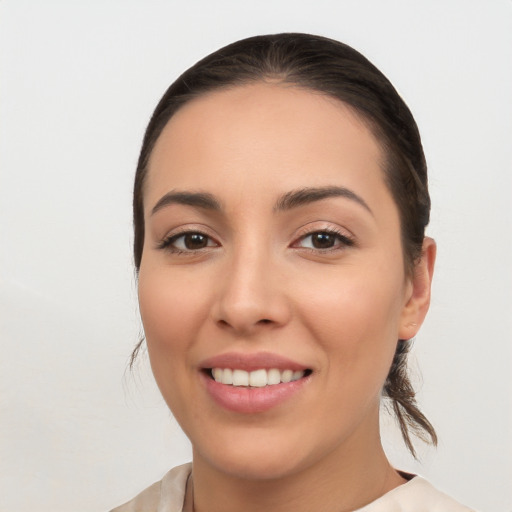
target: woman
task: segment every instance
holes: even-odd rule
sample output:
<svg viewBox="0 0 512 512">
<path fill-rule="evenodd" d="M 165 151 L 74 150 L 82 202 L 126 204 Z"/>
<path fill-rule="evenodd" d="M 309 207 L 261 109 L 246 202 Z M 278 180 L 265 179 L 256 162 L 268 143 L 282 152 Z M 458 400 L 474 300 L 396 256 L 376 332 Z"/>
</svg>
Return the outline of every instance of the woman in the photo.
<svg viewBox="0 0 512 512">
<path fill-rule="evenodd" d="M 184 73 L 167 91 L 150 120 L 139 159 L 134 191 L 135 263 L 138 271 L 140 308 L 152 369 L 162 395 L 193 445 L 193 463 L 173 470 L 118 511 L 169 511 L 224 512 L 244 510 L 307 511 L 467 510 L 422 479 L 393 469 L 386 457 L 379 437 L 379 408 L 382 397 L 390 398 L 407 446 L 414 453 L 410 432 L 436 444 L 436 432 L 418 408 L 406 372 L 407 349 L 427 314 L 436 248 L 433 240 L 424 236 L 430 209 L 425 161 L 417 127 L 407 107 L 386 78 L 358 52 L 338 42 L 305 34 L 282 34 L 241 40 L 208 56 Z"/>
</svg>

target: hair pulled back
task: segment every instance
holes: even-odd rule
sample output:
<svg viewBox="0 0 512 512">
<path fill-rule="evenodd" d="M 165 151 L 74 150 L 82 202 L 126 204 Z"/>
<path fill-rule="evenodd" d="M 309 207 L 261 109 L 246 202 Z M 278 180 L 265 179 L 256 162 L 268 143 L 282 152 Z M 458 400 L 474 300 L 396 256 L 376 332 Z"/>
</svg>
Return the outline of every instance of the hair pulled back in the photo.
<svg viewBox="0 0 512 512">
<path fill-rule="evenodd" d="M 387 185 L 399 210 L 405 271 L 410 275 L 414 272 L 415 264 L 421 255 L 425 229 L 429 221 L 430 203 L 427 181 L 427 168 L 418 128 L 409 109 L 387 78 L 366 58 L 348 45 L 323 37 L 297 33 L 285 33 L 253 37 L 233 43 L 207 56 L 182 74 L 167 90 L 155 109 L 145 133 L 137 167 L 133 194 L 134 254 L 135 269 L 139 270 L 144 247 L 144 212 L 143 195 L 149 160 L 155 144 L 165 126 L 178 109 L 196 97 L 213 91 L 261 81 L 271 81 L 312 90 L 340 100 L 354 110 L 367 125 L 379 142 L 384 154 L 382 165 Z M 383 390 L 384 396 L 390 399 L 406 445 L 414 456 L 415 452 L 410 436 L 411 432 L 428 442 L 437 443 L 436 431 L 417 407 L 414 390 L 407 375 L 407 357 L 411 344 L 411 340 L 398 340 L 394 359 Z M 132 363 L 143 342 L 139 342 L 132 355 Z"/>
</svg>

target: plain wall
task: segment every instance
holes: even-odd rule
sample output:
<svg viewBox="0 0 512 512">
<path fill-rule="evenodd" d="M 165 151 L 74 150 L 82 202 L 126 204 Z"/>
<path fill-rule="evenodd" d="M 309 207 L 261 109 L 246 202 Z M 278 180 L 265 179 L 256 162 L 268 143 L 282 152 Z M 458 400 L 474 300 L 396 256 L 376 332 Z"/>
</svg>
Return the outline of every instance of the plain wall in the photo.
<svg viewBox="0 0 512 512">
<path fill-rule="evenodd" d="M 175 1 L 110 0 L 93 2 L 4 0 L 0 7 L 0 511 L 44 512 L 105 510 L 127 500 L 175 465 L 190 459 L 190 448 L 154 386 L 147 360 L 142 357 L 134 374 L 125 373 L 128 357 L 140 333 L 131 251 L 131 186 L 142 135 L 154 105 L 173 79 L 198 59 L 228 42 L 255 34 L 288 31 L 312 32 L 339 39 L 362 51 L 390 78 L 411 108 L 420 127 L 429 164 L 433 212 L 428 234 L 436 238 L 439 250 L 431 312 L 415 343 L 414 365 L 422 408 L 439 431 L 439 449 L 420 448 L 422 463 L 412 461 L 388 420 L 384 421 L 385 444 L 395 466 L 424 475 L 459 500 L 485 512 L 512 511 L 512 353 L 512 1 L 388 1 Z"/>
</svg>

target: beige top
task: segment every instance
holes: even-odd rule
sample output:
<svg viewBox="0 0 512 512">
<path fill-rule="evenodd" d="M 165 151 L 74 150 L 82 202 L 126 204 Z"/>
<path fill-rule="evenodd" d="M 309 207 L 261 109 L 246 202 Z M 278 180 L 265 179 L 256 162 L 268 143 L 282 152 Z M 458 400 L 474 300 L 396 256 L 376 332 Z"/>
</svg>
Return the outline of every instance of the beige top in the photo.
<svg viewBox="0 0 512 512">
<path fill-rule="evenodd" d="M 416 476 L 406 483 L 394 489 L 355 512 L 474 512 L 438 490 L 422 477 Z M 183 512 L 186 484 L 191 472 L 192 465 L 190 463 L 174 468 L 165 475 L 162 480 L 150 486 L 129 502 L 114 509 L 110 512 Z"/>
</svg>

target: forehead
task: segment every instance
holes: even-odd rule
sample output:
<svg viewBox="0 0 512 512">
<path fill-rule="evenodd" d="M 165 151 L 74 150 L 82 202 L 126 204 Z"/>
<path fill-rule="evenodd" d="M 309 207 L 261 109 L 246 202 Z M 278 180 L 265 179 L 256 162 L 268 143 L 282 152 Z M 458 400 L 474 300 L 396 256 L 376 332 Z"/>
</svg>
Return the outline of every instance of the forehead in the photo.
<svg viewBox="0 0 512 512">
<path fill-rule="evenodd" d="M 304 180 L 311 186 L 323 186 L 342 179 L 344 186 L 359 188 L 369 184 L 382 186 L 384 181 L 381 166 L 383 160 L 380 146 L 366 124 L 352 108 L 334 98 L 302 88 L 275 83 L 258 83 L 225 89 L 206 94 L 188 102 L 171 118 L 156 143 L 150 158 L 146 192 L 152 200 L 174 188 L 218 188 L 225 193 L 227 183 L 233 188 L 258 190 L 263 182 L 269 182 L 277 190 L 304 186 Z"/>
</svg>

